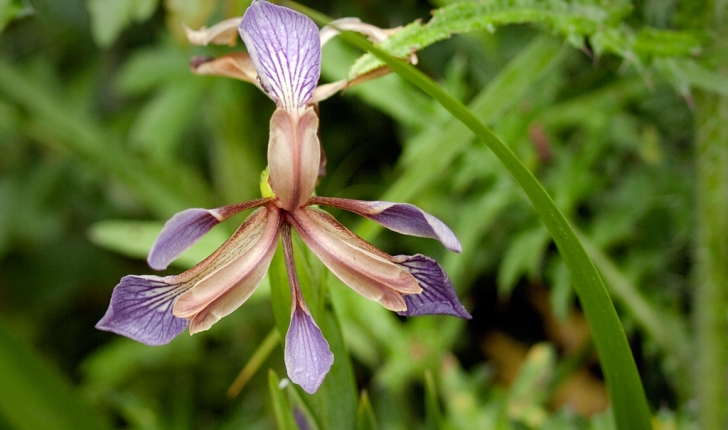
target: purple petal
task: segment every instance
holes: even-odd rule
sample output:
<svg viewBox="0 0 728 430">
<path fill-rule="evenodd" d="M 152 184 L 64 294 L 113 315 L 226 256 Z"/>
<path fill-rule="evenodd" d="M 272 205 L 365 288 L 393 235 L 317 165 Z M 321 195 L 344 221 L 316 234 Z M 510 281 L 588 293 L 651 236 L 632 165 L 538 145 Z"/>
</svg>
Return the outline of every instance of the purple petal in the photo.
<svg viewBox="0 0 728 430">
<path fill-rule="evenodd" d="M 312 428 L 304 412 L 297 406 L 294 410 L 294 418 L 299 430 L 311 430 Z"/>
<path fill-rule="evenodd" d="M 461 252 L 462 248 L 460 242 L 452 231 L 441 221 L 437 218 L 411 204 L 379 201 L 363 201 L 337 198 L 315 197 L 310 200 L 308 204 L 316 204 L 329 205 L 353 212 L 373 220 L 387 228 L 399 233 L 416 236 L 437 239 L 449 250 L 455 252 Z"/>
<path fill-rule="evenodd" d="M 299 307 L 294 311 L 286 338 L 284 359 L 289 377 L 293 382 L 301 386 L 307 393 L 312 394 L 319 388 L 333 363 L 334 357 L 320 330 L 308 312 Z"/>
<path fill-rule="evenodd" d="M 210 210 L 194 208 L 185 210 L 176 214 L 166 222 L 162 230 L 154 242 L 147 259 L 149 266 L 156 270 L 163 270 L 180 255 L 220 222 Z"/>
<path fill-rule="evenodd" d="M 247 9 L 239 28 L 240 34 L 254 63 L 262 87 L 277 104 L 292 113 L 310 101 L 319 78 L 321 54 L 320 40 L 317 26 L 311 19 L 302 14 L 284 7 L 277 6 L 265 1 L 256 1 Z"/>
<path fill-rule="evenodd" d="M 178 213 L 168 220 L 154 242 L 147 259 L 149 266 L 156 270 L 164 270 L 173 261 L 194 244 L 212 228 L 229 217 L 248 209 L 263 205 L 271 199 L 262 198 L 235 204 L 211 210 L 196 208 L 188 209 Z"/>
<path fill-rule="evenodd" d="M 153 276 L 137 276 L 131 275 L 123 277 L 113 292 L 109 308 L 103 318 L 97 323 L 96 328 L 101 330 L 113 332 L 130 338 L 148 345 L 160 345 L 168 343 L 188 326 L 188 320 L 173 316 L 172 310 L 176 298 L 188 288 L 186 286 L 167 283 L 164 278 Z"/>
<path fill-rule="evenodd" d="M 412 294 L 403 296 L 408 307 L 406 311 L 397 313 L 404 316 L 414 316 L 434 314 L 446 314 L 468 319 L 472 318 L 460 302 L 448 276 L 442 268 L 434 259 L 420 254 L 410 256 L 401 255 L 393 257 L 395 261 L 413 275 L 423 290 L 420 294 Z"/>
</svg>

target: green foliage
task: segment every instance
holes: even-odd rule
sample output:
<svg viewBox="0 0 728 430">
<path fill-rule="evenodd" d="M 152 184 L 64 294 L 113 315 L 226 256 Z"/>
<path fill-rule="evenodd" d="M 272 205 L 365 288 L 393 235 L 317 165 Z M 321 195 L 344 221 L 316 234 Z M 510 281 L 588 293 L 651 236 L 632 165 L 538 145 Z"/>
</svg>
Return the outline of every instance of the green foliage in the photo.
<svg viewBox="0 0 728 430">
<path fill-rule="evenodd" d="M 122 30 L 133 21 L 145 21 L 154 13 L 158 6 L 159 0 L 87 0 L 87 6 L 91 19 L 91 28 L 94 41 L 99 45 L 103 47 L 107 47 L 115 41 Z"/>
<path fill-rule="evenodd" d="M 113 251 L 125 256 L 134 258 L 145 259 L 163 225 L 162 223 L 154 222 L 109 220 L 99 222 L 90 227 L 88 233 L 89 240 L 96 245 Z M 184 268 L 190 268 L 205 258 L 217 249 L 227 238 L 226 234 L 218 229 L 216 229 L 206 235 L 197 243 L 171 264 Z"/>
<path fill-rule="evenodd" d="M 32 7 L 24 0 L 0 0 L 0 32 L 2 32 L 8 24 L 14 20 L 27 16 L 33 13 Z"/>
<path fill-rule="evenodd" d="M 493 152 L 513 176 L 526 194 L 551 235 L 574 281 L 574 286 L 583 308 L 593 336 L 613 404 L 615 419 L 618 429 L 632 428 L 643 429 L 649 428 L 649 412 L 639 375 L 622 327 L 599 275 L 568 222 L 539 182 L 510 149 L 469 111 L 465 105 L 450 96 L 440 87 L 417 70 L 387 55 L 384 51 L 369 47 L 359 39 L 351 37 L 351 41 L 371 51 L 396 72 L 406 77 L 435 99 L 464 124 Z"/>
<path fill-rule="evenodd" d="M 512 24 L 536 23 L 545 25 L 551 32 L 561 35 L 569 43 L 579 49 L 587 49 L 586 40 L 594 55 L 601 56 L 606 53 L 617 54 L 640 69 L 645 61 L 653 56 L 660 57 L 686 56 L 698 52 L 700 48 L 700 40 L 691 34 L 644 27 L 636 34 L 621 22 L 631 8 L 625 1 L 606 8 L 597 2 L 551 0 L 547 1 L 531 0 L 494 0 L 496 1 L 454 3 L 433 12 L 433 18 L 426 24 L 415 22 L 406 26 L 400 31 L 380 44 L 381 48 L 396 57 L 405 58 L 412 53 L 455 34 L 463 34 L 476 31 L 494 32 L 497 27 Z M 369 54 L 359 59 L 349 72 L 350 77 L 357 76 L 382 65 L 382 61 Z"/>
<path fill-rule="evenodd" d="M 214 207 L 257 197 L 273 104 L 253 86 L 227 79 L 193 76 L 187 69 L 192 55 L 218 56 L 242 47 L 188 47 L 182 33 L 182 22 L 193 28 L 243 13 L 249 1 L 26 1 L 0 0 L 0 255 L 0 428 L 260 429 L 296 427 L 302 416 L 313 429 L 380 428 L 615 429 L 618 422 L 604 405 L 588 411 L 578 404 L 600 390 L 572 386 L 599 363 L 581 313 L 590 306 L 574 293 L 586 285 L 572 276 L 521 188 L 491 151 L 476 143 L 473 133 L 428 95 L 397 73 L 351 88 L 320 104 L 321 138 L 329 163 L 317 191 L 321 195 L 414 203 L 440 218 L 455 230 L 463 245 L 462 254 L 447 253 L 434 241 L 396 235 L 340 212 L 336 217 L 388 253 L 428 254 L 441 262 L 474 319 L 469 322 L 441 316 L 404 319 L 357 295 L 333 276 L 294 238 L 297 266 L 308 305 L 333 350 L 336 362 L 320 391 L 311 397 L 286 380 L 281 347 L 290 319 L 290 297 L 283 256 L 276 256 L 266 279 L 248 303 L 203 334 L 181 336 L 166 347 L 149 347 L 92 328 L 106 309 L 113 285 L 125 274 L 150 274 L 143 260 L 164 220 L 187 207 Z M 551 195 L 604 280 L 638 365 L 656 429 L 725 428 L 725 384 L 720 384 L 726 361 L 724 264 L 724 172 L 728 59 L 721 1 L 701 6 L 671 2 L 571 1 L 374 2 L 321 2 L 315 8 L 333 16 L 356 16 L 380 26 L 405 26 L 378 47 L 404 60 L 417 49 L 418 66 L 502 140 Z M 336 38 L 323 48 L 323 82 L 359 73 L 382 63 Z M 178 273 L 202 260 L 241 222 L 244 215 L 217 227 L 162 275 Z M 224 396 L 244 368 L 247 382 L 234 400 Z M 512 340 L 507 348 L 488 343 L 494 333 Z M 603 390 L 604 380 L 592 374 L 592 383 Z M 629 394 L 616 402 L 641 403 Z M 523 363 L 508 374 L 505 363 Z"/>
<path fill-rule="evenodd" d="M 61 374 L 34 351 L 11 337 L 3 325 L 0 325 L 0 368 L 3 382 L 0 389 L 0 412 L 15 429 L 100 429 L 109 428 L 108 424 L 71 385 L 66 377 Z"/>
</svg>

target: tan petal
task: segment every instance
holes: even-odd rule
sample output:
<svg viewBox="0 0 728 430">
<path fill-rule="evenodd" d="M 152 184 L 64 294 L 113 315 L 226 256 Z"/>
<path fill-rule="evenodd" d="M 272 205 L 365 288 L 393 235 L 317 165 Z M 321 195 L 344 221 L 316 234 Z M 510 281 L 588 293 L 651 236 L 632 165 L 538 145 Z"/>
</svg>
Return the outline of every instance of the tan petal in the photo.
<svg viewBox="0 0 728 430">
<path fill-rule="evenodd" d="M 340 80 L 331 83 L 325 84 L 320 85 L 314 90 L 312 98 L 312 103 L 317 103 L 323 100 L 327 99 L 336 93 L 348 87 L 350 81 L 346 80 Z"/>
<path fill-rule="evenodd" d="M 235 235 L 222 246 L 220 252 L 216 252 L 214 260 L 190 282 L 194 283 L 191 289 L 180 296 L 175 304 L 174 315 L 183 318 L 192 318 L 191 333 L 209 328 L 213 323 L 239 306 L 249 297 L 265 275 L 275 249 L 281 218 L 279 209 L 275 207 L 266 207 L 254 212 L 238 230 Z"/>
<path fill-rule="evenodd" d="M 212 325 L 238 308 L 251 296 L 263 279 L 268 269 L 276 248 L 274 240 L 273 243 L 252 268 L 238 283 L 229 288 L 230 289 L 203 309 L 192 318 L 189 328 L 190 334 L 194 334 L 209 329 Z"/>
<path fill-rule="evenodd" d="M 358 18 L 347 17 L 332 21 L 320 30 L 320 37 L 322 46 L 342 31 L 353 31 L 367 36 L 370 41 L 376 44 L 380 43 L 386 39 L 391 35 L 396 33 L 402 29 L 402 26 L 390 29 L 382 29 L 373 25 L 363 22 Z"/>
<path fill-rule="evenodd" d="M 239 36 L 238 27 L 243 17 L 237 17 L 228 19 L 216 24 L 209 28 L 203 27 L 198 30 L 193 30 L 186 26 L 183 27 L 188 40 L 192 44 L 196 45 L 221 44 L 225 44 L 231 46 L 235 45 Z"/>
<path fill-rule="evenodd" d="M 339 279 L 363 296 L 378 302 L 390 310 L 399 311 L 406 310 L 406 304 L 401 294 L 419 294 L 422 290 L 413 276 L 399 266 L 390 261 L 392 257 L 369 244 L 344 227 L 326 212 L 313 208 L 307 207 L 298 209 L 287 218 L 304 242 Z"/>
<path fill-rule="evenodd" d="M 327 99 L 339 91 L 347 89 L 354 86 L 386 75 L 391 72 L 391 69 L 386 66 L 381 66 L 358 76 L 351 80 L 341 80 L 326 84 L 319 85 L 314 91 L 311 103 L 317 103 Z"/>
<path fill-rule="evenodd" d="M 229 77 L 253 83 L 260 87 L 255 69 L 248 53 L 244 52 L 233 52 L 217 58 L 201 57 L 194 57 L 189 65 L 192 72 L 198 75 L 205 75 Z"/>
<path fill-rule="evenodd" d="M 277 108 L 270 121 L 270 137 L 268 151 L 268 157 L 271 187 L 280 201 L 281 207 L 291 212 L 306 202 L 314 191 L 318 177 L 321 160 L 319 139 L 317 134 L 319 121 L 313 107 L 309 107 L 299 116 L 294 113 L 290 113 L 282 108 Z"/>
</svg>

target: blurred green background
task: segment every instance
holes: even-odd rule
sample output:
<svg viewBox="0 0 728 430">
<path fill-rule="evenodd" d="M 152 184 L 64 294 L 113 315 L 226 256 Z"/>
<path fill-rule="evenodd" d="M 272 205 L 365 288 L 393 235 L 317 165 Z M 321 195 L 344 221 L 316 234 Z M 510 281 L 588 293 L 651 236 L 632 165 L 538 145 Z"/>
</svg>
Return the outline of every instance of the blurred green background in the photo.
<svg viewBox="0 0 728 430">
<path fill-rule="evenodd" d="M 311 279 L 330 284 L 331 327 L 344 338 L 336 358 L 344 367 L 339 407 L 326 402 L 325 394 L 307 399 L 290 387 L 277 391 L 275 382 L 285 374 L 271 303 L 270 277 L 248 303 L 203 334 L 182 336 L 164 347 L 149 347 L 93 328 L 105 311 L 113 288 L 123 275 L 152 273 L 142 258 L 166 218 L 187 207 L 215 207 L 258 197 L 272 103 L 252 85 L 224 78 L 194 76 L 187 65 L 194 54 L 218 56 L 243 47 L 190 47 L 182 31 L 243 14 L 249 0 L 0 0 L 0 429 L 170 429 L 287 428 L 284 404 L 306 413 L 313 428 L 341 428 L 346 421 L 363 429 L 613 428 L 598 362 L 565 265 L 523 192 L 497 159 L 445 110 L 395 74 L 350 89 L 320 104 L 321 139 L 329 162 L 317 191 L 320 195 L 409 202 L 418 205 L 450 225 L 463 243 L 463 254 L 448 254 L 434 241 L 395 235 L 343 212 L 335 214 L 346 225 L 391 254 L 427 253 L 443 264 L 473 320 L 431 316 L 405 320 L 348 291 L 307 257 Z M 463 102 L 519 155 L 568 217 L 604 279 L 628 335 L 657 428 L 727 428 L 728 419 L 728 55 L 726 1 L 682 3 L 673 0 L 541 2 L 486 1 L 500 20 L 435 43 L 418 53 L 418 67 Z M 451 2 L 363 0 L 340 2 L 326 0 L 305 4 L 332 17 L 354 16 L 386 29 L 430 18 L 430 11 Z M 336 39 L 324 48 L 322 81 L 342 80 L 361 53 Z M 175 274 L 201 260 L 237 226 L 234 220 L 221 226 L 166 273 Z M 227 390 L 257 350 L 254 373 L 236 397 Z"/>
</svg>

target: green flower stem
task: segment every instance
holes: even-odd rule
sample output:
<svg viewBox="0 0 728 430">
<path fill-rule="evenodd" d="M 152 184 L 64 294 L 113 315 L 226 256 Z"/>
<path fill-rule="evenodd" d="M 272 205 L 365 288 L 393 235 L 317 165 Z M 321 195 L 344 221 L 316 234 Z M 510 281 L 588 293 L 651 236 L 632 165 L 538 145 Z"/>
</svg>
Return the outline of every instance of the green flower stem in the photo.
<svg viewBox="0 0 728 430">
<path fill-rule="evenodd" d="M 570 225 L 542 186 L 511 150 L 470 112 L 465 105 L 445 92 L 441 87 L 417 69 L 391 56 L 356 34 L 342 33 L 341 37 L 350 44 L 370 52 L 383 61 L 394 71 L 410 81 L 436 100 L 454 116 L 462 122 L 498 157 L 519 183 L 529 198 L 551 234 L 571 274 L 574 286 L 590 326 L 610 394 L 616 423 L 619 429 L 651 429 L 650 415 L 640 378 L 623 329 L 603 282 Z M 321 23 L 329 22 L 325 16 L 296 5 L 297 9 L 302 10 Z"/>
<path fill-rule="evenodd" d="M 279 344 L 281 339 L 278 330 L 274 327 L 259 346 L 231 385 L 227 391 L 227 395 L 230 399 L 234 399 L 244 387 L 253 375 L 257 372 L 273 351 Z"/>
<path fill-rule="evenodd" d="M 728 191 L 728 97 L 699 92 L 696 96 L 697 207 L 696 264 L 694 271 L 695 293 L 695 324 L 697 335 L 696 350 L 694 356 L 696 361 L 695 388 L 698 401 L 698 419 L 703 429 L 728 429 L 728 417 L 726 380 L 728 363 L 728 263 Z"/>
</svg>

